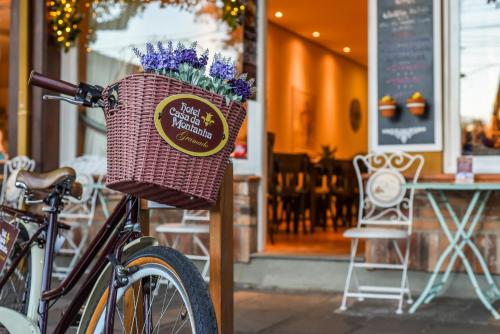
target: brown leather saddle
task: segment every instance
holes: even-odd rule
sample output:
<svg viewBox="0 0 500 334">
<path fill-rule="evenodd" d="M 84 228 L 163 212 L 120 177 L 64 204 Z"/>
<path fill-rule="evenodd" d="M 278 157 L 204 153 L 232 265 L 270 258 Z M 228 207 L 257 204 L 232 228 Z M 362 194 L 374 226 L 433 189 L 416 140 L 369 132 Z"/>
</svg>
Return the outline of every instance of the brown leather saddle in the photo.
<svg viewBox="0 0 500 334">
<path fill-rule="evenodd" d="M 82 185 L 75 181 L 76 177 L 76 173 L 74 169 L 69 167 L 62 167 L 46 173 L 41 173 L 31 172 L 23 170 L 18 173 L 16 181 L 16 186 L 32 192 L 49 192 L 58 186 L 64 186 L 67 190 L 66 195 L 79 199 L 82 194 Z"/>
</svg>

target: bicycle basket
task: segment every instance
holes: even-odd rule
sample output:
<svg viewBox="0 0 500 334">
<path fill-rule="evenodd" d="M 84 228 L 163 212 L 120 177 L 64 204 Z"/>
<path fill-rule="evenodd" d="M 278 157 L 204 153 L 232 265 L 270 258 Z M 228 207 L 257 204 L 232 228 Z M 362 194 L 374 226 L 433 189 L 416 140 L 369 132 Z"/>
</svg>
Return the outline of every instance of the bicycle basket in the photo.
<svg viewBox="0 0 500 334">
<path fill-rule="evenodd" d="M 161 203 L 187 209 L 205 209 L 214 205 L 235 140 L 246 114 L 244 107 L 239 102 L 232 102 L 228 105 L 222 96 L 168 77 L 147 73 L 130 75 L 107 87 L 103 93 L 107 131 L 107 186 L 112 189 Z M 177 114 L 181 108 L 185 113 Z"/>
</svg>

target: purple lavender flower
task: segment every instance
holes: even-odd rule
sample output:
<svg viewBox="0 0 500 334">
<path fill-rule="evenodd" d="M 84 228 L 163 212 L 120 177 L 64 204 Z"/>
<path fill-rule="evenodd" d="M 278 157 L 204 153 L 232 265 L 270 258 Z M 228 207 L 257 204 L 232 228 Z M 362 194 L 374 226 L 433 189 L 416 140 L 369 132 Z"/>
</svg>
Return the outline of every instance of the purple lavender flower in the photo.
<svg viewBox="0 0 500 334">
<path fill-rule="evenodd" d="M 189 48 L 186 49 L 178 50 L 177 54 L 179 63 L 182 63 L 190 65 L 194 67 L 198 65 L 198 59 L 197 55 L 196 50 Z"/>
<path fill-rule="evenodd" d="M 145 54 L 143 54 L 136 48 L 133 49 L 134 53 L 138 56 L 145 72 L 151 72 L 155 71 L 158 67 L 159 61 L 159 54 L 155 51 L 154 47 L 151 43 L 147 43 L 146 46 L 147 49 Z"/>
<path fill-rule="evenodd" d="M 239 78 L 237 79 L 232 79 L 228 82 L 233 92 L 237 95 L 241 96 L 243 102 L 247 100 L 252 96 L 251 86 L 243 79 Z"/>
<path fill-rule="evenodd" d="M 220 54 L 216 55 L 212 64 L 210 68 L 210 75 L 214 78 L 225 80 L 233 80 L 236 74 L 236 70 L 234 64 L 230 62 L 230 60 L 223 58 L 222 59 Z"/>
<path fill-rule="evenodd" d="M 209 51 L 207 48 L 206 50 L 198 59 L 196 66 L 193 67 L 200 69 L 201 69 L 205 67 L 206 66 L 208 62 Z"/>
<path fill-rule="evenodd" d="M 158 42 L 159 56 L 158 69 L 163 69 L 173 71 L 177 71 L 180 63 L 178 57 L 174 51 L 173 46 L 171 41 L 169 41 L 166 49 L 163 45 L 162 42 Z"/>
</svg>

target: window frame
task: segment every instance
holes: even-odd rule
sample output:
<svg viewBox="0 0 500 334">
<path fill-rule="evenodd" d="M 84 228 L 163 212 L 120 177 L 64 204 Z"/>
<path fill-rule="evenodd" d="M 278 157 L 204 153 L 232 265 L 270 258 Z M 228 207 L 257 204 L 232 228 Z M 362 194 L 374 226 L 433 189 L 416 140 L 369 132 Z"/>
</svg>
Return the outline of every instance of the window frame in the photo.
<svg viewBox="0 0 500 334">
<path fill-rule="evenodd" d="M 444 58 L 443 65 L 444 69 L 443 78 L 443 89 L 444 98 L 446 102 L 444 106 L 444 141 L 443 168 L 445 173 L 456 173 L 457 163 L 457 159 L 461 154 L 460 96 L 460 1 L 452 0 L 444 0 L 444 32 L 443 40 Z M 500 154 L 491 156 L 473 156 L 473 173 L 492 174 L 500 173 Z"/>
</svg>

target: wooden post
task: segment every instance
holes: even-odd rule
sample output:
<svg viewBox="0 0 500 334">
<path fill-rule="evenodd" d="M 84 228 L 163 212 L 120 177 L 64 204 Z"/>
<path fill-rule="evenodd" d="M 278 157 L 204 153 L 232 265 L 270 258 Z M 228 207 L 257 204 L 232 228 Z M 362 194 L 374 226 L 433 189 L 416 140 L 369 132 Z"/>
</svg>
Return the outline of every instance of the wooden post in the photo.
<svg viewBox="0 0 500 334">
<path fill-rule="evenodd" d="M 224 178 L 215 207 L 210 211 L 210 244 L 209 248 L 210 258 L 210 293 L 213 303 L 217 320 L 219 334 L 233 334 L 233 167 L 231 163 L 226 170 Z M 148 204 L 146 200 L 141 200 L 139 218 L 143 235 L 149 235 L 149 215 Z"/>
<path fill-rule="evenodd" d="M 139 220 L 141 228 L 141 231 L 144 236 L 149 236 L 150 234 L 150 214 L 148 206 L 148 201 L 144 199 L 140 199 L 139 210 Z"/>
<path fill-rule="evenodd" d="M 216 206 L 210 211 L 210 292 L 215 310 L 218 326 L 218 334 L 233 334 L 233 167 L 231 163 L 226 170 L 222 186 L 220 190 Z"/>
</svg>

